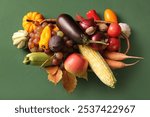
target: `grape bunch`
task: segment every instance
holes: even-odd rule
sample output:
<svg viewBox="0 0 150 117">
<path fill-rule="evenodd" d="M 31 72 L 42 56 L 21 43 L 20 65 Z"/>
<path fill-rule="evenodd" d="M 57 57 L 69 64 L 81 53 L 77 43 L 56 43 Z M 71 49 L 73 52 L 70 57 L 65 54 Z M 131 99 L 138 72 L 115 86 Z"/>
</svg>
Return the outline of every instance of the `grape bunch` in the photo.
<svg viewBox="0 0 150 117">
<path fill-rule="evenodd" d="M 49 50 L 44 50 L 40 48 L 39 47 L 39 43 L 41 34 L 43 30 L 47 25 L 52 26 L 52 24 L 47 24 L 49 23 L 45 22 L 41 24 L 37 24 L 37 26 L 35 30 L 30 33 L 29 34 L 30 40 L 29 38 L 28 47 L 31 52 L 43 52 L 43 51 L 47 53 L 49 53 Z"/>
<path fill-rule="evenodd" d="M 31 52 L 39 52 L 43 51 L 43 50 L 39 48 L 39 44 L 40 36 L 42 32 L 42 30 L 45 28 L 43 26 L 39 25 L 38 25 L 34 31 L 29 34 L 30 40 L 29 38 L 28 47 Z"/>
</svg>

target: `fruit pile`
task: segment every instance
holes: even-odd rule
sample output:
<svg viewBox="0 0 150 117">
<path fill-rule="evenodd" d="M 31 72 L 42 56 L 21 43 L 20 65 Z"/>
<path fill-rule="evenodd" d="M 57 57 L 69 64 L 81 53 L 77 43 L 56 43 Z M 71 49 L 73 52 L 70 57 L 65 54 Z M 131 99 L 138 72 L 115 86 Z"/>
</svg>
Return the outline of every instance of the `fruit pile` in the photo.
<svg viewBox="0 0 150 117">
<path fill-rule="evenodd" d="M 101 19 L 95 10 L 91 10 L 86 13 L 87 19 L 78 14 L 76 15 L 76 19 L 73 19 L 69 14 L 63 14 L 59 15 L 57 19 L 45 19 L 43 15 L 37 12 L 30 12 L 26 14 L 23 18 L 22 25 L 24 29 L 14 33 L 12 37 L 13 43 L 16 47 L 28 50 L 29 54 L 26 55 L 23 61 L 23 64 L 40 66 L 46 70 L 48 74 L 48 80 L 55 84 L 59 83 L 59 81 L 62 81 L 63 87 L 69 92 L 73 92 L 77 84 L 77 77 L 87 79 L 87 71 L 93 71 L 102 82 L 111 88 L 115 87 L 116 80 L 113 74 L 112 69 L 118 69 L 134 65 L 140 61 L 143 57 L 132 56 L 128 56 L 127 54 L 130 48 L 129 38 L 131 31 L 130 27 L 125 23 L 118 23 L 118 19 L 116 13 L 110 9 L 106 9 L 104 13 L 104 20 Z M 126 64 L 121 61 L 128 58 L 136 59 L 135 63 Z M 121 41 L 125 40 L 127 47 L 125 50 L 121 47 Z M 126 52 L 120 52 L 124 50 Z"/>
</svg>

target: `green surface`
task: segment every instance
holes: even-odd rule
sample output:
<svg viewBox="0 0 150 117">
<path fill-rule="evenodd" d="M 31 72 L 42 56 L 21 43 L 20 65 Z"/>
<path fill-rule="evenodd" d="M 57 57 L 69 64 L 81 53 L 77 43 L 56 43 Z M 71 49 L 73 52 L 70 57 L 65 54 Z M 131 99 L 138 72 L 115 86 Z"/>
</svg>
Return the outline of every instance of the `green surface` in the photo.
<svg viewBox="0 0 150 117">
<path fill-rule="evenodd" d="M 147 60 L 150 60 L 150 53 L 149 55 L 150 45 L 149 29 L 150 23 L 150 6 L 149 8 L 150 0 L 86 0 L 0 0 L 0 41 L 1 39 L 0 48 L 0 99 L 150 99 L 150 74 L 150 62 Z M 118 15 L 121 22 L 127 22 L 132 28 L 131 44 L 132 46 L 129 54 L 143 56 L 145 59 L 138 64 L 132 67 L 119 70 L 115 71 L 114 72 L 118 81 L 115 89 L 109 88 L 101 83 L 97 77 L 93 74 L 89 74 L 89 82 L 81 79 L 78 80 L 78 85 L 74 93 L 70 94 L 66 93 L 62 87 L 61 83 L 55 86 L 51 83 L 47 81 L 47 75 L 45 71 L 37 67 L 27 66 L 21 63 L 26 53 L 24 51 L 16 49 L 12 44 L 11 36 L 16 30 L 22 29 L 21 25 L 22 21 L 22 17 L 29 11 L 37 11 L 42 13 L 46 17 L 57 17 L 61 13 L 65 12 L 73 16 L 77 13 L 81 13 L 84 17 L 87 11 L 91 9 L 96 9 L 99 14 L 103 17 L 103 12 L 106 8 L 110 8 L 117 12 Z"/>
</svg>

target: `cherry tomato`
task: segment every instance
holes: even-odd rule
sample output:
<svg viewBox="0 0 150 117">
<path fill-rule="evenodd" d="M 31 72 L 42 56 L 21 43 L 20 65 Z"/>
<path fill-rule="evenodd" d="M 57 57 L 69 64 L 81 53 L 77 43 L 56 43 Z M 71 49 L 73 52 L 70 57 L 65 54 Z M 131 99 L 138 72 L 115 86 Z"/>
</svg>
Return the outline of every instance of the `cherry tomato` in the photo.
<svg viewBox="0 0 150 117">
<path fill-rule="evenodd" d="M 111 23 L 107 31 L 108 36 L 113 37 L 118 37 L 119 36 L 121 32 L 121 28 L 119 24 L 117 23 Z"/>
<path fill-rule="evenodd" d="M 121 45 L 120 44 L 120 40 L 117 38 L 109 38 L 108 43 L 110 44 L 107 46 L 107 50 L 110 51 L 118 51 L 119 50 Z"/>
<path fill-rule="evenodd" d="M 116 13 L 110 9 L 106 9 L 104 12 L 104 19 L 105 21 L 118 23 L 118 21 Z"/>
</svg>

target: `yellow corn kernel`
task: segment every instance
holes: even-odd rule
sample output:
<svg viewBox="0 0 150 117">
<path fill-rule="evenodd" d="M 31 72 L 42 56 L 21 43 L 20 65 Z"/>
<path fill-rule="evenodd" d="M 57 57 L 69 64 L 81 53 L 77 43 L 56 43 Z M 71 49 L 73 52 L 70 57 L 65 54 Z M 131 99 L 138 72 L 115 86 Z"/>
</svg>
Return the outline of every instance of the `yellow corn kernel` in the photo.
<svg viewBox="0 0 150 117">
<path fill-rule="evenodd" d="M 100 54 L 100 53 L 94 50 L 88 46 L 84 45 L 79 45 L 80 52 L 81 52 L 84 57 L 88 60 L 90 66 L 93 71 L 104 84 L 112 88 L 116 88 L 115 87 L 116 80 L 111 70 L 108 65 Z"/>
</svg>

